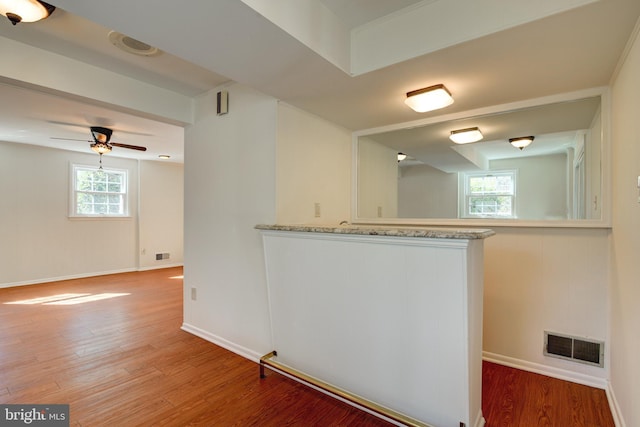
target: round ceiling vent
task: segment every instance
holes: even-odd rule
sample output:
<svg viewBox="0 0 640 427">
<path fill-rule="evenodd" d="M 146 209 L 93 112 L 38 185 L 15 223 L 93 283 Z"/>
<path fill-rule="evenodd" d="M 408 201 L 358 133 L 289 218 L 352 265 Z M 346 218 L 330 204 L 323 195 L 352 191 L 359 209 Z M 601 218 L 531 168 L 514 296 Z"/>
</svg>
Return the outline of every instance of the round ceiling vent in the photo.
<svg viewBox="0 0 640 427">
<path fill-rule="evenodd" d="M 143 56 L 155 56 L 160 54 L 161 52 L 158 48 L 151 46 L 138 40 L 115 31 L 112 31 L 107 35 L 111 43 L 120 49 L 128 53 Z"/>
</svg>

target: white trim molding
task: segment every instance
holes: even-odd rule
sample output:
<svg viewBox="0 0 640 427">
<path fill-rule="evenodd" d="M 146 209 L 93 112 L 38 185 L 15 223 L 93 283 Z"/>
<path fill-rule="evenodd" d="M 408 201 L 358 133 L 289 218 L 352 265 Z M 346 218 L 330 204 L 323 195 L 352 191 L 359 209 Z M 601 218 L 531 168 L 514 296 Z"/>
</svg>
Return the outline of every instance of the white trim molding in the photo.
<svg viewBox="0 0 640 427">
<path fill-rule="evenodd" d="M 483 360 L 494 363 L 519 369 L 530 372 L 541 374 L 546 376 L 606 390 L 608 389 L 608 380 L 606 379 L 558 368 L 527 361 L 497 354 L 484 351 L 483 354 Z"/>
<path fill-rule="evenodd" d="M 221 347 L 254 362 L 258 364 L 263 354 L 260 354 L 254 351 L 225 339 L 209 332 L 184 322 L 180 328 L 184 331 L 192 334 Z"/>
</svg>

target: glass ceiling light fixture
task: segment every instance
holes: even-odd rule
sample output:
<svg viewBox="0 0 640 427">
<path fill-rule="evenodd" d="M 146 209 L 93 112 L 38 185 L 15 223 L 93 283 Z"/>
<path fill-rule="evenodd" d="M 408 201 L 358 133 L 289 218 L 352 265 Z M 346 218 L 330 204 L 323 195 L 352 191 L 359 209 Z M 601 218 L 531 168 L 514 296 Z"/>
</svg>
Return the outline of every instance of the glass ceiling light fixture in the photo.
<svg viewBox="0 0 640 427">
<path fill-rule="evenodd" d="M 38 0 L 0 0 L 0 14 L 8 18 L 13 25 L 22 22 L 35 22 L 46 18 L 55 10 L 55 6 L 49 4 Z"/>
<path fill-rule="evenodd" d="M 520 149 L 521 150 L 528 146 L 533 142 L 534 138 L 534 136 L 525 136 L 523 137 L 509 138 L 509 143 L 515 147 Z"/>
<path fill-rule="evenodd" d="M 91 148 L 92 150 L 100 155 L 99 164 L 99 169 L 101 170 L 103 169 L 102 164 L 102 158 L 103 154 L 107 154 L 107 153 L 111 152 L 112 148 L 107 142 L 102 142 L 98 141 L 96 142 L 91 144 Z"/>
<path fill-rule="evenodd" d="M 473 127 L 451 131 L 449 138 L 456 144 L 464 144 L 471 143 L 479 141 L 483 139 L 483 135 L 478 127 Z"/>
<path fill-rule="evenodd" d="M 412 91 L 406 94 L 407 97 L 404 102 L 415 111 L 420 113 L 442 108 L 451 105 L 454 101 L 450 93 L 445 86 L 440 84 Z"/>
</svg>

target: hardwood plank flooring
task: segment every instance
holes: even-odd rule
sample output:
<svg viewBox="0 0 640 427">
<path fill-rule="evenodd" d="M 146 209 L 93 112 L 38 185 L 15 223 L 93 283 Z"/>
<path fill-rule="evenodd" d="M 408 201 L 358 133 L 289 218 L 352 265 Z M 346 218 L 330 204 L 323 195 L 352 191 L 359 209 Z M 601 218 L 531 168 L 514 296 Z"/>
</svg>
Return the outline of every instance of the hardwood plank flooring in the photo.
<svg viewBox="0 0 640 427">
<path fill-rule="evenodd" d="M 537 427 L 549 426 L 576 427 L 614 427 L 614 423 L 604 390 L 594 388 L 504 366 L 484 361 L 483 366 L 483 413 L 487 421 L 487 427 L 508 426 Z"/>
<path fill-rule="evenodd" d="M 71 426 L 355 426 L 390 426 L 386 422 L 271 371 L 265 380 L 259 380 L 258 365 L 179 329 L 182 322 L 182 269 L 174 268 L 144 272 L 121 274 L 19 287 L 0 289 L 0 403 L 43 404 L 70 403 Z M 614 426 L 603 391 L 484 362 L 483 382 L 483 409 L 488 427 L 569 426 Z"/>
</svg>

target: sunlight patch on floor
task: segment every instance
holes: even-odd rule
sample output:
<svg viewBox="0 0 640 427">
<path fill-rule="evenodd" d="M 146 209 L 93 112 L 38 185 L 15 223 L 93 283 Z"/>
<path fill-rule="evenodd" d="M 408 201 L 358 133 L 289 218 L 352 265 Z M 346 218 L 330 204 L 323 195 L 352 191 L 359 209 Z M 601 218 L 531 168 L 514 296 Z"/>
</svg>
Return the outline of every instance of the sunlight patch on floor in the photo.
<svg viewBox="0 0 640 427">
<path fill-rule="evenodd" d="M 45 303 L 44 305 L 72 305 L 96 301 L 118 297 L 130 295 L 130 293 L 101 293 L 103 294 L 98 294 L 83 296 L 76 298 L 58 301 Z"/>
<path fill-rule="evenodd" d="M 12 304 L 29 305 L 42 304 L 49 303 L 57 301 L 86 296 L 91 294 L 85 293 L 69 293 L 65 294 L 60 294 L 51 296 L 35 298 L 24 300 L 9 302 L 4 303 L 6 304 Z"/>
<path fill-rule="evenodd" d="M 35 304 L 50 305 L 72 305 L 101 300 L 130 295 L 130 293 L 103 293 L 99 294 L 81 293 L 70 293 L 66 294 L 61 294 L 50 296 L 17 301 L 3 303 L 6 304 L 35 305 Z"/>
</svg>

